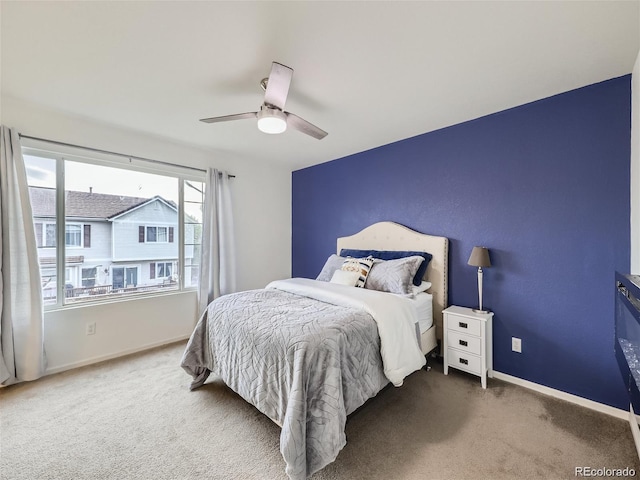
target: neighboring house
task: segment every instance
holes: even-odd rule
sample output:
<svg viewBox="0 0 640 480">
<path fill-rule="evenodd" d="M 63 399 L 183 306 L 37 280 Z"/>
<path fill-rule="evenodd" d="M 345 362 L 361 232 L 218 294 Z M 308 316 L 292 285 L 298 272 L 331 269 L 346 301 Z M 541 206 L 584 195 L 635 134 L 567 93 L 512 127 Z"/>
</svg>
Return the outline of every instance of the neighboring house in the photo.
<svg viewBox="0 0 640 480">
<path fill-rule="evenodd" d="M 134 291 L 156 290 L 161 287 L 177 286 L 178 234 L 178 211 L 175 204 L 160 197 L 144 198 L 87 192 L 65 191 L 65 245 L 66 251 L 65 274 L 65 294 L 66 298 Z M 29 187 L 45 298 L 55 298 L 56 286 L 56 263 L 55 188 Z M 185 223 L 185 245 L 193 244 L 196 225 Z M 185 264 L 191 266 L 193 258 L 193 247 L 185 247 Z M 198 273 L 190 267 L 185 277 L 189 280 Z"/>
</svg>

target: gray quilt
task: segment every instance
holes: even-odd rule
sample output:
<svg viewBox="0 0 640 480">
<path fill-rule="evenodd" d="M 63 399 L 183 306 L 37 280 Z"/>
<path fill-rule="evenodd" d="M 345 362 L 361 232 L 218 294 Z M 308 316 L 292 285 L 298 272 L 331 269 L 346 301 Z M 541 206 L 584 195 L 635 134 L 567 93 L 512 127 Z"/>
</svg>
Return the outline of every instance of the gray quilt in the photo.
<svg viewBox="0 0 640 480">
<path fill-rule="evenodd" d="M 180 364 L 193 378 L 192 389 L 202 385 L 212 371 L 231 388 L 281 427 L 280 450 L 286 463 L 286 473 L 293 480 L 304 479 L 333 461 L 346 443 L 344 430 L 347 416 L 382 389 L 389 382 L 383 371 L 377 327 L 371 315 L 363 311 L 334 305 L 276 289 L 267 289 L 242 292 L 223 296 L 212 302 L 194 330 Z"/>
</svg>

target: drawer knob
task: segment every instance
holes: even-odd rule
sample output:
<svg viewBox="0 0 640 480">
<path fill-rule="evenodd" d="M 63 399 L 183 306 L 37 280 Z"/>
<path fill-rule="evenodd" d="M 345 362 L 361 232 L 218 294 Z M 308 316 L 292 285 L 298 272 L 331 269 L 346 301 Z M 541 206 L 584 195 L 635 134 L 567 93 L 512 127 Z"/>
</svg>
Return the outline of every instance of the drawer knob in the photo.
<svg viewBox="0 0 640 480">
<path fill-rule="evenodd" d="M 459 327 L 462 328 L 468 328 L 468 324 L 464 322 L 459 322 Z"/>
<path fill-rule="evenodd" d="M 468 361 L 467 359 L 459 358 L 459 362 L 465 365 L 468 365 Z"/>
<path fill-rule="evenodd" d="M 459 344 L 466 347 L 467 345 L 468 347 L 468 342 L 464 340 L 459 340 Z"/>
</svg>

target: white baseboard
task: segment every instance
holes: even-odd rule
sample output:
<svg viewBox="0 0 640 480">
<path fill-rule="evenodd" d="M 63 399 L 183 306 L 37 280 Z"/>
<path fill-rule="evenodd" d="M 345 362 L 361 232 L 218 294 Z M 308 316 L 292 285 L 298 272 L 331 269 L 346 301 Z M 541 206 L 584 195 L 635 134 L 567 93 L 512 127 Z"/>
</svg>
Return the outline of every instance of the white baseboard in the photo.
<svg viewBox="0 0 640 480">
<path fill-rule="evenodd" d="M 77 362 L 70 363 L 52 368 L 47 368 L 44 376 L 62 372 L 71 369 L 77 368 L 128 355 L 151 349 L 157 347 L 170 344 L 175 342 L 182 341 L 189 339 L 190 335 L 182 335 L 177 337 L 168 339 L 121 351 L 105 355 L 93 357 Z"/>
<path fill-rule="evenodd" d="M 616 408 L 561 391 L 532 382 L 500 372 L 493 371 L 493 378 L 524 387 L 555 398 L 561 399 L 590 409 L 625 420 L 629 420 L 629 412 L 621 409 Z"/>
</svg>

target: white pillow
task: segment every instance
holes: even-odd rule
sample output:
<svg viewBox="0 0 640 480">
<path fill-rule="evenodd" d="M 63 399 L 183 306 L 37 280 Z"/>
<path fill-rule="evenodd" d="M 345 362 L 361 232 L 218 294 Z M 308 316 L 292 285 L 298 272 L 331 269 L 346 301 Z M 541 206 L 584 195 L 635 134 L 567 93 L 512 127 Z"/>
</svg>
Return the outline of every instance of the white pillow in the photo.
<svg viewBox="0 0 640 480">
<path fill-rule="evenodd" d="M 413 295 L 417 295 L 419 293 L 426 292 L 432 286 L 431 282 L 423 281 L 422 281 L 420 285 L 421 286 L 418 286 L 412 285 L 412 293 Z"/>
<path fill-rule="evenodd" d="M 336 270 L 333 274 L 330 283 L 345 285 L 355 287 L 361 275 L 357 272 L 352 271 Z"/>
</svg>

